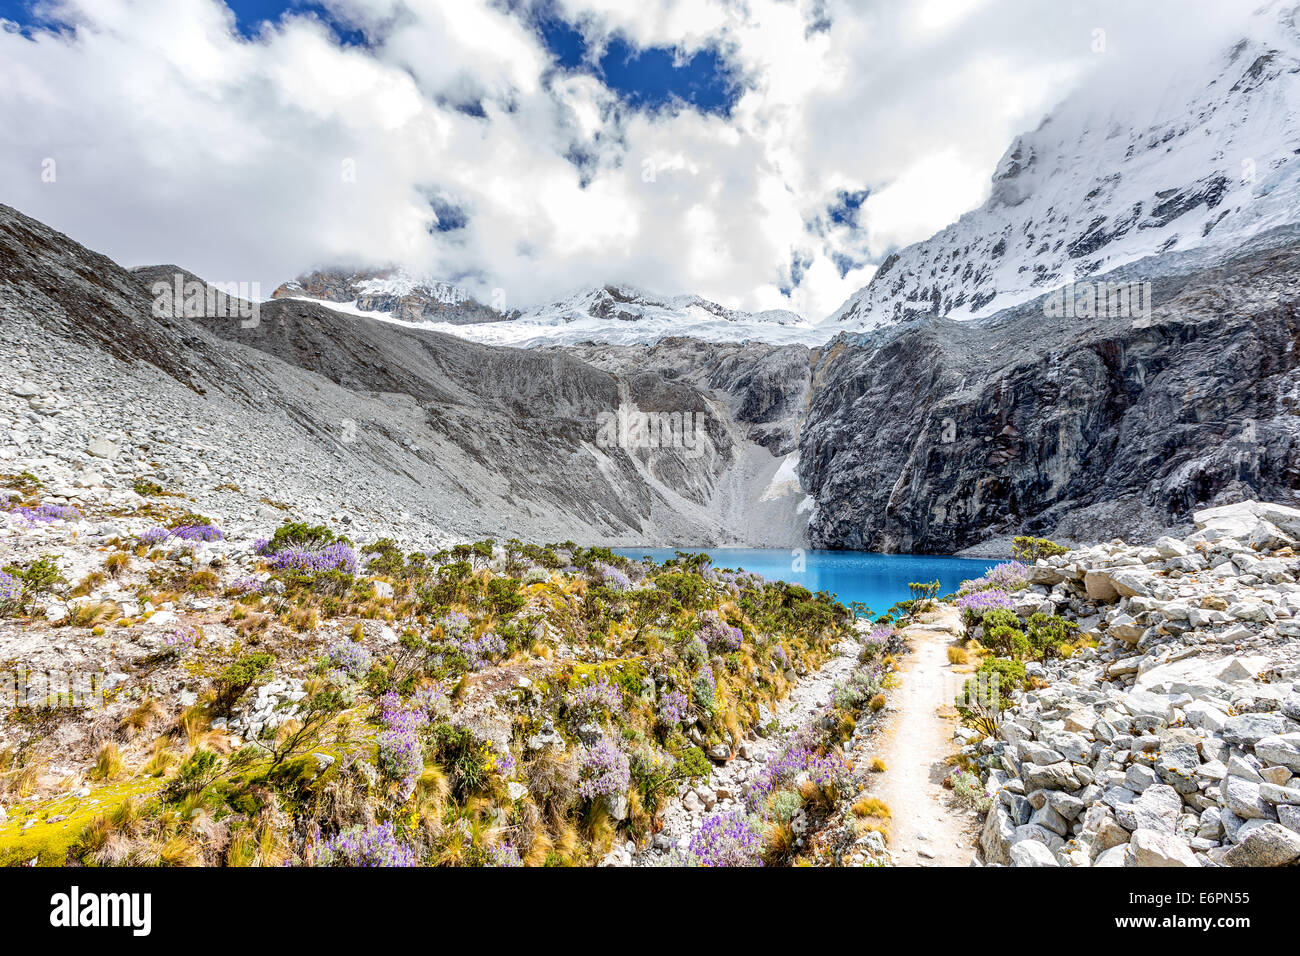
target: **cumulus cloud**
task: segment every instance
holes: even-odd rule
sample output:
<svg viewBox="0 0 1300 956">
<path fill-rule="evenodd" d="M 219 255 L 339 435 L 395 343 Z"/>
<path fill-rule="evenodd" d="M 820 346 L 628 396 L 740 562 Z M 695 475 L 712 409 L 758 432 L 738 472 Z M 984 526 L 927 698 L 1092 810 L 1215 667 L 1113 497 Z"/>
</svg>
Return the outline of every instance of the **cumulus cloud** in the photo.
<svg viewBox="0 0 1300 956">
<path fill-rule="evenodd" d="M 466 285 L 485 299 L 499 288 L 510 306 L 534 305 L 588 285 L 622 281 L 665 293 L 696 292 L 737 308 L 792 308 L 819 319 L 865 282 L 891 248 L 926 237 L 984 199 L 992 169 L 1016 133 L 1032 126 L 1065 94 L 1121 65 L 1172 57 L 1224 37 L 1223 6 L 1213 0 L 1047 4 L 1032 0 L 746 0 L 553 0 L 544 8 L 582 33 L 587 63 L 561 69 L 536 28 L 537 6 L 521 0 L 323 0 L 335 21 L 365 34 L 366 45 L 347 45 L 314 13 L 293 11 L 249 37 L 220 0 L 45 0 L 39 12 L 59 30 L 9 28 L 0 34 L 0 198 L 129 265 L 173 261 L 216 281 L 260 281 L 264 290 L 317 265 L 397 263 Z M 594 64 L 615 39 L 635 49 L 672 48 L 681 62 L 700 50 L 715 51 L 740 87 L 729 110 L 637 109 L 603 83 Z"/>
</svg>

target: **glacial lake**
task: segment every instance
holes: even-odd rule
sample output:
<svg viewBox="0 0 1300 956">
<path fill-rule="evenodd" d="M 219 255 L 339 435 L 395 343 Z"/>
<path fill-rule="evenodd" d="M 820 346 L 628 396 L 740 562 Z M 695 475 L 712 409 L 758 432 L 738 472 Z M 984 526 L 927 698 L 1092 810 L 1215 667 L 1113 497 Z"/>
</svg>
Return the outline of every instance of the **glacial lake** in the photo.
<svg viewBox="0 0 1300 956">
<path fill-rule="evenodd" d="M 908 583 L 940 580 L 940 596 L 955 592 L 963 580 L 976 578 L 1000 561 L 920 555 L 881 554 L 865 552 L 826 550 L 804 550 L 802 570 L 795 570 L 796 555 L 789 549 L 711 548 L 617 548 L 614 552 L 635 561 L 647 555 L 657 563 L 673 558 L 676 550 L 692 553 L 708 553 L 715 567 L 755 572 L 770 580 L 780 580 L 801 585 L 809 590 L 831 592 L 843 604 L 861 600 L 876 617 L 886 612 L 894 603 L 911 598 Z"/>
</svg>

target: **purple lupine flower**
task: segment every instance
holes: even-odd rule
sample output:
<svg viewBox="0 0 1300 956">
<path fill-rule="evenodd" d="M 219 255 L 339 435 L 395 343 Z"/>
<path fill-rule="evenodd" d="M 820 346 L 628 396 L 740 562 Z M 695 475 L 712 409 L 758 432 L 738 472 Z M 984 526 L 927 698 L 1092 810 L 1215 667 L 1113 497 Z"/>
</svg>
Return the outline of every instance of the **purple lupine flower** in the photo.
<svg viewBox="0 0 1300 956">
<path fill-rule="evenodd" d="M 310 574 L 337 571 L 347 574 L 355 574 L 358 566 L 357 556 L 350 546 L 342 542 L 338 542 L 315 550 L 308 549 L 298 546 L 291 546 L 269 555 L 268 560 L 274 570 L 290 570 Z"/>
<path fill-rule="evenodd" d="M 491 631 L 478 638 L 461 641 L 458 646 L 467 659 L 472 670 L 478 670 L 488 665 L 493 659 L 505 653 L 507 648 L 504 639 Z"/>
<path fill-rule="evenodd" d="M 1008 592 L 998 589 L 986 589 L 963 594 L 958 597 L 956 604 L 969 618 L 980 618 L 988 611 L 998 609 L 1010 609 L 1013 605 L 1013 599 Z"/>
<path fill-rule="evenodd" d="M 616 592 L 623 592 L 632 589 L 632 582 L 626 573 L 619 569 L 599 562 L 594 566 L 601 579 L 601 584 Z"/>
<path fill-rule="evenodd" d="M 378 750 L 377 759 L 379 768 L 386 776 L 401 783 L 408 788 L 424 769 L 423 752 L 420 741 L 420 730 L 428 724 L 428 713 L 414 701 L 408 705 L 395 692 L 388 692 L 379 699 L 380 719 L 385 728 L 378 738 Z"/>
<path fill-rule="evenodd" d="M 255 540 L 253 548 L 255 553 L 259 555 L 266 555 L 270 544 L 269 539 L 265 538 L 259 538 Z"/>
<path fill-rule="evenodd" d="M 568 707 L 582 715 L 591 715 L 603 710 L 618 713 L 623 710 L 623 699 L 622 692 L 618 686 L 609 681 L 605 675 L 601 675 L 595 680 L 571 692 L 568 698 Z"/>
<path fill-rule="evenodd" d="M 489 865 L 497 867 L 522 867 L 523 863 L 518 850 L 508 840 L 491 847 L 488 853 Z"/>
<path fill-rule="evenodd" d="M 699 635 L 703 639 L 710 650 L 725 652 L 737 650 L 741 645 L 743 638 L 741 629 L 731 625 L 720 619 L 716 612 L 706 611 L 701 616 Z"/>
<path fill-rule="evenodd" d="M 353 827 L 343 831 L 325 843 L 322 850 L 332 865 L 359 867 L 413 867 L 418 864 L 414 848 L 399 841 L 392 822 L 363 827 Z"/>
<path fill-rule="evenodd" d="M 994 587 L 1006 590 L 1012 590 L 1026 583 L 1028 570 L 1027 566 L 1019 561 L 1009 561 L 998 564 L 986 571 L 984 579 Z"/>
<path fill-rule="evenodd" d="M 603 737 L 590 747 L 584 749 L 580 762 L 578 790 L 581 796 L 588 799 L 625 792 L 630 782 L 630 765 L 628 756 L 609 738 Z"/>
<path fill-rule="evenodd" d="M 773 647 L 771 652 L 772 658 L 784 667 L 789 665 L 789 661 L 788 656 L 786 651 L 782 645 L 777 644 Z"/>
<path fill-rule="evenodd" d="M 328 654 L 329 663 L 335 668 L 354 680 L 360 680 L 368 674 L 371 666 L 371 653 L 363 646 L 357 643 L 348 642 L 335 645 L 329 649 Z"/>
<path fill-rule="evenodd" d="M 151 546 L 159 544 L 165 541 L 169 538 L 170 534 L 166 528 L 159 527 L 149 529 L 137 536 L 137 540 L 143 544 Z"/>
<path fill-rule="evenodd" d="M 842 789 L 847 786 L 849 779 L 849 768 L 843 756 L 839 753 L 831 752 L 820 756 L 812 755 L 808 760 L 805 768 L 811 781 L 819 787 L 837 786 Z"/>
<path fill-rule="evenodd" d="M 197 628 L 192 627 L 181 629 L 176 629 L 164 637 L 164 644 L 172 654 L 180 656 L 197 646 L 200 640 L 200 634 Z"/>
<path fill-rule="evenodd" d="M 658 709 L 658 718 L 660 722 L 668 726 L 673 726 L 684 721 L 689 711 L 689 700 L 686 694 L 678 690 L 672 690 L 661 697 Z"/>
<path fill-rule="evenodd" d="M 411 701 L 412 706 L 424 712 L 426 716 L 430 716 L 442 710 L 447 702 L 446 694 L 440 686 L 436 684 L 420 686 L 412 696 Z"/>
<path fill-rule="evenodd" d="M 224 535 L 216 526 L 209 523 L 203 524 L 185 525 L 172 529 L 171 536 L 180 540 L 195 542 L 209 542 L 223 539 Z"/>
<path fill-rule="evenodd" d="M 80 512 L 74 507 L 69 505 L 43 504 L 35 507 L 21 506 L 9 508 L 10 512 L 22 518 L 29 524 L 47 524 L 61 520 L 74 520 L 81 517 Z"/>
<path fill-rule="evenodd" d="M 751 811 L 761 810 L 769 794 L 792 784 L 797 776 L 815 765 L 822 771 L 826 771 L 834 764 L 822 763 L 816 752 L 816 743 L 819 736 L 815 724 L 822 719 L 818 715 L 809 723 L 805 724 L 788 737 L 783 748 L 771 756 L 746 793 L 746 803 Z"/>
<path fill-rule="evenodd" d="M 517 762 L 512 753 L 506 751 L 496 755 L 495 763 L 498 773 L 507 777 L 514 772 L 517 767 Z"/>
<path fill-rule="evenodd" d="M 17 600 L 21 594 L 22 588 L 20 582 L 10 574 L 0 570 L 0 604 L 5 604 Z"/>
<path fill-rule="evenodd" d="M 762 866 L 763 841 L 757 829 L 744 813 L 737 811 L 729 814 L 715 813 L 705 818 L 700 828 L 691 838 L 688 853 L 699 860 L 701 866 L 712 867 Z"/>
<path fill-rule="evenodd" d="M 451 638 L 458 638 L 466 632 L 470 626 L 470 620 L 463 612 L 453 611 L 445 614 L 440 623 L 446 635 Z"/>
<path fill-rule="evenodd" d="M 245 576 L 234 580 L 228 585 L 228 590 L 235 594 L 261 594 L 265 587 L 264 582 L 255 577 L 249 576 Z"/>
<path fill-rule="evenodd" d="M 863 643 L 868 656 L 875 657 L 881 656 L 885 651 L 892 637 L 892 629 L 888 627 L 880 627 L 873 630 L 868 636 Z"/>
</svg>

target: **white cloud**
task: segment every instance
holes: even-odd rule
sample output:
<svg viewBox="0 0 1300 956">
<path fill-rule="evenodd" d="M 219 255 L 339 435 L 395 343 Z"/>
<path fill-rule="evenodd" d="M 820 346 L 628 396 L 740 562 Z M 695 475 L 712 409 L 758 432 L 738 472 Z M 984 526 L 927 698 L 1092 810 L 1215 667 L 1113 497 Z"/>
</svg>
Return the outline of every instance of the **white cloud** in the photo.
<svg viewBox="0 0 1300 956">
<path fill-rule="evenodd" d="M 1116 60 L 1173 55 L 1160 41 L 1161 24 L 1176 16 L 1180 50 L 1224 34 L 1212 2 L 1095 3 L 1087 10 L 1028 0 L 886 0 L 868 5 L 847 0 L 561 0 L 560 7 L 599 50 L 615 32 L 641 46 L 717 47 L 746 84 L 730 116 L 631 112 L 594 77 L 553 70 L 549 55 L 520 15 L 487 0 L 328 0 L 331 10 L 384 36 L 373 49 L 340 47 L 316 18 L 293 15 L 248 41 L 218 0 L 58 0 L 50 8 L 78 27 L 72 35 L 0 33 L 0 198 L 127 264 L 173 261 L 215 280 L 260 281 L 264 291 L 317 264 L 396 262 L 472 285 L 481 295 L 502 287 L 511 305 L 531 305 L 583 286 L 618 281 L 668 293 L 693 291 L 739 308 L 792 307 L 819 319 L 867 280 L 889 247 L 923 238 L 983 200 L 994 165 L 1016 132 L 1035 125 L 1057 99 Z M 825 211 L 840 190 L 870 189 L 856 229 L 830 222 Z M 433 193 L 467 214 L 467 228 L 430 234 Z M 1110 52 L 1101 58 L 1089 47 L 1096 27 L 1106 28 Z M 781 294 L 796 260 L 803 275 L 791 301 Z M 41 161 L 57 160 L 57 182 L 41 182 Z"/>
</svg>

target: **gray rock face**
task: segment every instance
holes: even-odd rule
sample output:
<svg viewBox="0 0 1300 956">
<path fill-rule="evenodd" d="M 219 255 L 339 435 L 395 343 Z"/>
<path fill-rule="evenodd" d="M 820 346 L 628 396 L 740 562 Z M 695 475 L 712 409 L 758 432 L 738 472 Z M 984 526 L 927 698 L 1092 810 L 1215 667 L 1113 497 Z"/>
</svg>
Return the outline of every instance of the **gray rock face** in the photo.
<svg viewBox="0 0 1300 956">
<path fill-rule="evenodd" d="M 892 551 L 953 552 L 1000 533 L 1042 533 L 1056 538 L 1150 540 L 1169 527 L 1184 526 L 1198 506 L 1253 497 L 1291 501 L 1288 469 L 1300 464 L 1300 447 L 1277 385 L 1296 380 L 1300 353 L 1290 348 L 1300 317 L 1265 293 L 1293 284 L 1300 269 L 1300 250 L 1291 247 L 1234 261 L 1203 274 L 1158 280 L 1150 319 L 1049 319 L 1033 304 L 987 321 L 958 323 L 934 318 L 838 340 L 818 358 L 813 380 L 818 382 L 800 442 L 800 479 L 818 503 L 809 532 L 817 546 Z M 1224 431 L 1224 421 L 1243 423 Z"/>
</svg>

